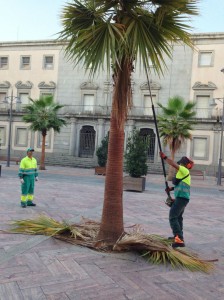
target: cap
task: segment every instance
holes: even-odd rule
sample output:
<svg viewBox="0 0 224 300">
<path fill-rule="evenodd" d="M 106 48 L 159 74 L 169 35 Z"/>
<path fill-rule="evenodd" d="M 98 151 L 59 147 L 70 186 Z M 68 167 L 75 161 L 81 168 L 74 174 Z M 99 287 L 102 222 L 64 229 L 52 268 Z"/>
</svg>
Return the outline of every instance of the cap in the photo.
<svg viewBox="0 0 224 300">
<path fill-rule="evenodd" d="M 189 163 L 191 161 L 185 156 L 183 156 L 178 162 L 177 160 L 177 164 L 178 164 L 181 165 L 179 164 L 185 165 Z"/>
<path fill-rule="evenodd" d="M 29 148 L 28 147 L 27 152 L 33 152 L 35 150 L 33 148 Z"/>
<path fill-rule="evenodd" d="M 185 156 L 183 156 L 177 163 L 177 164 L 182 165 L 184 165 L 186 168 L 191 169 L 193 168 L 194 164 L 193 160 L 192 160 Z"/>
</svg>

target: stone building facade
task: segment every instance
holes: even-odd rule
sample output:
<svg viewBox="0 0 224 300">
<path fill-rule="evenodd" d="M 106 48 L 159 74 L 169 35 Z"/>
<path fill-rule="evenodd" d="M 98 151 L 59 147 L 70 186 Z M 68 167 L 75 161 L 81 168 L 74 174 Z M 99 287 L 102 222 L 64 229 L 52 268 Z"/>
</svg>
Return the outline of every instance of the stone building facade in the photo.
<svg viewBox="0 0 224 300">
<path fill-rule="evenodd" d="M 65 106 L 60 112 L 67 121 L 68 125 L 62 129 L 59 135 L 52 131 L 47 134 L 46 151 L 46 159 L 49 163 L 88 167 L 96 165 L 95 150 L 109 130 L 112 95 L 112 84 L 111 75 L 103 71 L 91 78 L 81 63 L 75 66 L 65 58 L 63 44 L 57 41 L 29 41 L 25 42 L 8 42 L 0 44 L 0 125 L 1 153 L 6 155 L 9 145 L 9 108 L 12 103 L 11 138 L 10 148 L 12 156 L 22 156 L 29 145 L 35 148 L 37 158 L 41 150 L 41 134 L 30 132 L 28 124 L 22 123 L 23 106 L 29 102 L 29 97 L 36 100 L 41 95 L 54 94 L 54 100 Z M 197 101 L 197 125 L 192 133 L 193 137 L 192 141 L 188 141 L 177 154 L 178 157 L 184 154 L 193 157 L 198 167 L 210 173 L 215 172 L 218 161 L 218 150 L 220 146 L 220 134 L 221 130 L 220 113 L 222 105 L 222 100 L 216 100 L 217 106 L 211 106 L 213 98 L 222 97 L 224 90 L 224 77 L 221 71 L 223 60 L 224 34 L 193 35 L 195 46 L 195 51 L 183 45 L 173 45 L 173 59 L 166 58 L 167 68 L 162 76 L 158 77 L 154 72 L 153 68 L 149 68 L 150 85 L 155 108 L 158 113 L 157 103 L 166 104 L 169 97 L 180 95 L 186 100 Z M 158 146 L 152 112 L 148 82 L 143 70 L 136 64 L 132 78 L 133 106 L 129 114 L 125 129 L 125 135 L 126 139 L 134 127 L 140 129 L 143 136 L 150 136 L 151 140 L 148 153 L 149 170 L 157 170 L 160 163 L 158 155 Z"/>
</svg>

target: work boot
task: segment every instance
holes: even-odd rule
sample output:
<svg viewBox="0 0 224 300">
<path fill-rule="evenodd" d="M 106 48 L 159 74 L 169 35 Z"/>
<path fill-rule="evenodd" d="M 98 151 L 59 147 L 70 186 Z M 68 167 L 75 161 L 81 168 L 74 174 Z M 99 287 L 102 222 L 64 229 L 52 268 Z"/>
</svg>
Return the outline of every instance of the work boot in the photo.
<svg viewBox="0 0 224 300">
<path fill-rule="evenodd" d="M 36 204 L 31 201 L 27 201 L 27 206 L 36 206 Z"/>
<path fill-rule="evenodd" d="M 26 202 L 21 202 L 21 206 L 22 208 L 26 208 L 27 204 L 26 206 Z"/>
<path fill-rule="evenodd" d="M 172 242 L 172 247 L 174 248 L 181 247 L 185 247 L 185 244 L 183 239 L 179 238 L 178 234 L 176 237 L 175 235 L 174 242 L 173 244 Z"/>
</svg>

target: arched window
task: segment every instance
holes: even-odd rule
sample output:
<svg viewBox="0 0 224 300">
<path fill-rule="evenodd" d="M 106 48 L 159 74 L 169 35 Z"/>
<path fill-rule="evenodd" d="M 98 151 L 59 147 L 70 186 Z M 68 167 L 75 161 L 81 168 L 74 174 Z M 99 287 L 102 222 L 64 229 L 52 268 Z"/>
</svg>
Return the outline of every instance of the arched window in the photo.
<svg viewBox="0 0 224 300">
<path fill-rule="evenodd" d="M 80 132 L 80 142 L 79 153 L 79 157 L 93 157 L 95 149 L 95 137 L 96 133 L 93 127 L 94 126 L 83 126 Z"/>
<path fill-rule="evenodd" d="M 140 129 L 140 136 L 141 136 L 145 139 L 149 138 L 149 143 L 148 154 L 148 158 L 152 163 L 154 160 L 155 144 L 155 134 L 153 130 L 154 129 L 147 128 L 144 128 Z"/>
</svg>

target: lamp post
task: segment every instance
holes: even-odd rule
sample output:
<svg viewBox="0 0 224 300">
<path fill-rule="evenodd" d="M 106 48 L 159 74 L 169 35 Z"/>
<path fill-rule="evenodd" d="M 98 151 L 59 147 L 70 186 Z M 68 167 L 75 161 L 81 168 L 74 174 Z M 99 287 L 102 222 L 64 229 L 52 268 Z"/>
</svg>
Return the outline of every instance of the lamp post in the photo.
<svg viewBox="0 0 224 300">
<path fill-rule="evenodd" d="M 222 101 L 222 114 L 221 131 L 220 148 L 219 163 L 218 168 L 217 185 L 221 186 L 222 176 L 222 157 L 223 141 L 223 134 L 224 118 L 224 98 L 219 98 L 216 100 Z M 220 71 L 223 73 L 224 73 L 224 69 L 223 67 Z"/>
<path fill-rule="evenodd" d="M 220 147 L 219 161 L 218 168 L 217 185 L 221 186 L 222 176 L 222 159 L 223 143 L 223 135 L 224 119 L 224 98 L 217 98 L 217 100 L 222 101 L 222 113 L 221 130 Z"/>
<path fill-rule="evenodd" d="M 12 120 L 12 110 L 13 102 L 16 98 L 17 102 L 17 103 L 21 103 L 20 98 L 15 96 L 13 96 L 13 91 L 12 89 L 11 96 L 5 97 L 5 103 L 9 103 L 10 107 L 9 105 L 9 127 L 8 140 L 7 157 L 7 162 L 6 166 L 9 167 L 10 167 L 10 159 L 11 143 L 11 136 Z"/>
</svg>

